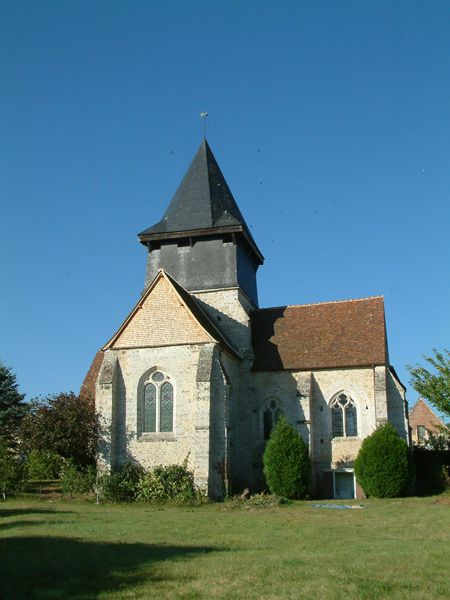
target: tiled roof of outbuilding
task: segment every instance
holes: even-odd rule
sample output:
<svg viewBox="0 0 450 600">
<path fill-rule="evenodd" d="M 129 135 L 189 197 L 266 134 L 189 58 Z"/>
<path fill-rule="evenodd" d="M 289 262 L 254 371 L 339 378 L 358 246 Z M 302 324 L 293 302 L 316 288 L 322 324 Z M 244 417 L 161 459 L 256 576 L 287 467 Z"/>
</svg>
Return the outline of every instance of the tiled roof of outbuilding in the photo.
<svg viewBox="0 0 450 600">
<path fill-rule="evenodd" d="M 263 309 L 256 310 L 251 313 L 252 341 L 254 356 L 253 369 L 258 371 L 283 370 L 306 370 L 388 364 L 388 357 L 383 297 L 372 297 L 363 299 Z"/>
</svg>

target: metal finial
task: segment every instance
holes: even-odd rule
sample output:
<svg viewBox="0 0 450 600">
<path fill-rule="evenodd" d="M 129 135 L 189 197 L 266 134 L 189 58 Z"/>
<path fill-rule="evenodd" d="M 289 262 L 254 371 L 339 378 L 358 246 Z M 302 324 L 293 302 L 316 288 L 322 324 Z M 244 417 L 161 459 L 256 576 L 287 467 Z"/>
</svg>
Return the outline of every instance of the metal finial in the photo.
<svg viewBox="0 0 450 600">
<path fill-rule="evenodd" d="M 203 123 L 203 139 L 206 139 L 206 117 L 208 116 L 208 112 L 204 111 L 206 112 L 200 112 L 200 118 L 202 119 Z"/>
</svg>

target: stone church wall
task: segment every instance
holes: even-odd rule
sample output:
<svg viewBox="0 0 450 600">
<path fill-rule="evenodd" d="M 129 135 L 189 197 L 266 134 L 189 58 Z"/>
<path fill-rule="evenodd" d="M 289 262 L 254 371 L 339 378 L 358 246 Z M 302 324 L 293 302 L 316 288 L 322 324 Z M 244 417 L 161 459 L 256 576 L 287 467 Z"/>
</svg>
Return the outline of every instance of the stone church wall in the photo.
<svg viewBox="0 0 450 600">
<path fill-rule="evenodd" d="M 193 294 L 201 303 L 210 318 L 220 329 L 240 353 L 245 355 L 250 350 L 251 344 L 248 313 L 253 307 L 247 297 L 238 288 L 228 290 L 197 292 Z"/>
<path fill-rule="evenodd" d="M 210 345 L 185 345 L 168 347 L 119 350 L 106 351 L 105 364 L 108 356 L 114 355 L 117 360 L 114 377 L 119 380 L 120 384 L 101 384 L 102 372 L 97 383 L 96 397 L 97 409 L 102 413 L 105 427 L 111 432 L 109 453 L 114 455 L 116 464 L 120 465 L 131 459 L 136 460 L 146 468 L 162 465 L 180 463 L 187 457 L 200 484 L 207 482 L 209 465 L 209 412 L 210 376 L 206 382 L 196 382 L 197 369 L 201 350 Z M 168 375 L 174 388 L 174 431 L 170 433 L 142 433 L 142 427 L 140 405 L 142 401 L 143 384 L 153 370 L 159 370 Z M 197 427 L 201 427 L 202 422 L 206 423 L 204 440 L 196 436 Z M 125 416 L 123 431 L 119 435 L 121 416 Z"/>
<path fill-rule="evenodd" d="M 399 434 L 405 441 L 409 442 L 408 429 L 408 422 L 407 407 L 405 399 L 405 390 L 389 370 L 387 370 L 387 403 L 388 419 L 394 426 Z"/>
<path fill-rule="evenodd" d="M 257 372 L 253 374 L 253 408 L 251 416 L 251 434 L 255 442 L 253 453 L 253 476 L 256 487 L 264 487 L 265 483 L 262 473 L 262 457 L 265 446 L 262 416 L 266 404 L 273 398 L 278 402 L 287 419 L 310 445 L 313 464 L 313 489 L 321 488 L 322 469 L 351 468 L 359 450 L 363 438 L 372 433 L 378 423 L 375 403 L 374 368 L 355 368 L 353 369 L 335 369 L 306 372 L 277 371 L 273 372 Z M 329 402 L 340 392 L 345 392 L 350 395 L 357 409 L 358 436 L 347 438 L 332 438 Z"/>
</svg>

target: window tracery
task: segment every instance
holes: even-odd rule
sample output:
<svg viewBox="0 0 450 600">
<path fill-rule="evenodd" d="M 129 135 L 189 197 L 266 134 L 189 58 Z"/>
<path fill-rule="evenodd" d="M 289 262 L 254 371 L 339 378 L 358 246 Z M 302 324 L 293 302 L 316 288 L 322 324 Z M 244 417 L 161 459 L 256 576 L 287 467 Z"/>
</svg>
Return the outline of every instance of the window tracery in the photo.
<svg viewBox="0 0 450 600">
<path fill-rule="evenodd" d="M 357 413 L 355 404 L 348 394 L 344 393 L 340 393 L 330 404 L 331 414 L 332 436 L 335 437 L 353 437 L 358 435 L 357 428 Z"/>
<path fill-rule="evenodd" d="M 265 406 L 262 417 L 263 419 L 263 434 L 264 440 L 268 440 L 272 431 L 274 428 L 278 420 L 283 413 L 278 403 L 275 399 L 271 399 Z"/>
<path fill-rule="evenodd" d="M 156 371 L 151 374 L 149 379 L 144 385 L 143 420 L 143 432 L 173 432 L 173 419 L 174 389 L 169 377 L 161 371 Z"/>
</svg>

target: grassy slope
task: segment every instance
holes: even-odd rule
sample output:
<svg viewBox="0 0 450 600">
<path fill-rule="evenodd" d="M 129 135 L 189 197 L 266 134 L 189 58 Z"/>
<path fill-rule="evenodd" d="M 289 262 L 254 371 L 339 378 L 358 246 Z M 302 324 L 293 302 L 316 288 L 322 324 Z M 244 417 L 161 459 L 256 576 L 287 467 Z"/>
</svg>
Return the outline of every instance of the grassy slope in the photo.
<svg viewBox="0 0 450 600">
<path fill-rule="evenodd" d="M 234 599 L 239 598 L 276 599 L 280 598 L 333 600 L 399 598 L 427 600 L 450 597 L 448 569 L 450 562 L 450 499 L 449 495 L 438 498 L 419 498 L 364 502 L 366 509 L 343 511 L 314 509 L 309 502 L 256 510 L 226 510 L 222 504 L 197 507 L 157 507 L 137 504 L 126 506 L 96 505 L 85 502 L 12 500 L 0 505 L 0 595 L 1 599 L 78 599 L 99 598 L 115 600 L 121 598 Z"/>
</svg>

